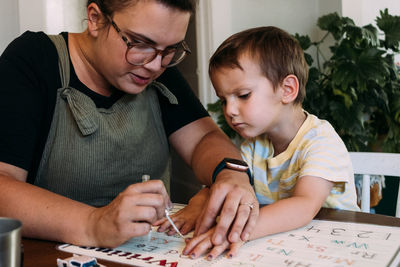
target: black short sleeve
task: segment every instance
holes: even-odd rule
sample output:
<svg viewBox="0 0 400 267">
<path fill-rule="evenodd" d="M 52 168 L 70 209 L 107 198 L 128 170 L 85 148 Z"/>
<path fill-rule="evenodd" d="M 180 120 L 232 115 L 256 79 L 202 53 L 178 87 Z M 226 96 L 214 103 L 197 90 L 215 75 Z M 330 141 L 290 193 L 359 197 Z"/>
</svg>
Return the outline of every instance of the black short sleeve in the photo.
<svg viewBox="0 0 400 267">
<path fill-rule="evenodd" d="M 170 104 L 168 100 L 164 97 L 159 95 L 161 109 L 165 131 L 168 136 L 180 128 L 198 119 L 205 117 L 209 115 L 199 100 L 195 95 L 187 82 L 175 66 L 167 69 L 157 80 L 165 85 L 178 99 L 178 105 Z"/>
<path fill-rule="evenodd" d="M 38 33 L 26 32 L 10 43 L 0 58 L 0 122 L 1 126 L 0 137 L 0 161 L 8 163 L 19 167 L 28 170 L 32 167 L 33 161 L 40 159 L 34 156 L 44 143 L 50 123 L 52 112 L 49 112 L 49 102 L 54 103 L 55 99 L 55 94 L 49 95 L 48 91 L 50 87 L 54 91 L 52 84 L 59 82 L 59 79 L 56 50 L 52 48 L 51 42 L 44 33 Z M 49 97 L 54 99 L 49 101 Z"/>
</svg>

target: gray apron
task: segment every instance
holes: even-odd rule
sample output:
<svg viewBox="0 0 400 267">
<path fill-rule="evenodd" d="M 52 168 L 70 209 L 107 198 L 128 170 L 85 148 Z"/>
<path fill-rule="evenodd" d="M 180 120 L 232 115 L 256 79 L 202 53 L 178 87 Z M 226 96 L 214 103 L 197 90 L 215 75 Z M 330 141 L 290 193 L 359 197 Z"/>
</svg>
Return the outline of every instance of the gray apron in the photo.
<svg viewBox="0 0 400 267">
<path fill-rule="evenodd" d="M 108 109 L 97 108 L 92 100 L 85 94 L 69 86 L 69 55 L 64 39 L 61 35 L 49 36 L 56 46 L 59 56 L 59 64 L 62 87 L 58 89 L 55 109 L 49 134 L 34 184 L 50 191 L 93 206 L 103 206 L 110 202 L 129 185 L 140 182 L 142 174 L 149 174 L 152 179 L 162 179 L 169 192 L 170 170 L 169 144 L 163 126 L 157 93 L 158 89 L 172 104 L 177 104 L 177 99 L 162 83 L 154 82 L 147 87 L 142 93 L 135 95 L 126 94 L 122 97 Z"/>
</svg>

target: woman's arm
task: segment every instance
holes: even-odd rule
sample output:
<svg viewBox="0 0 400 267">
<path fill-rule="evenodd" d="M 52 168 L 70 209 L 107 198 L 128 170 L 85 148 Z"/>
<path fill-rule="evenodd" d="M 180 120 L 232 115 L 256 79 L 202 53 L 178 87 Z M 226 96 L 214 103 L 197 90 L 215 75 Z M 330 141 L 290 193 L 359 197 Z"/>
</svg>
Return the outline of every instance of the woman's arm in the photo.
<svg viewBox="0 0 400 267">
<path fill-rule="evenodd" d="M 113 247 L 117 246 L 134 236 L 145 235 L 150 229 L 152 223 L 164 216 L 165 206 L 171 204 L 168 195 L 162 182 L 156 180 L 129 186 L 126 190 L 119 194 L 109 205 L 99 208 L 92 207 L 56 194 L 25 182 L 27 174 L 26 170 L 4 163 L 0 163 L 0 216 L 12 217 L 21 220 L 23 225 L 22 232 L 23 236 L 64 242 L 79 245 Z"/>
<path fill-rule="evenodd" d="M 256 203 L 255 193 L 250 184 L 248 175 L 245 173 L 224 169 L 217 176 L 215 183 L 211 186 L 210 195 L 201 216 L 200 223 L 196 226 L 196 230 L 195 234 L 200 234 L 205 232 L 214 225 L 216 217 L 220 214 L 220 219 L 215 231 L 213 238 L 213 244 L 220 244 L 229 230 L 229 241 L 234 242 L 248 238 L 254 227 L 258 213 L 258 206 L 251 210 L 242 208 L 244 207 L 239 203 Z M 169 140 L 175 149 L 188 165 L 191 166 L 195 174 L 203 184 L 210 185 L 213 171 L 223 158 L 228 157 L 241 159 L 241 154 L 230 140 L 217 126 L 210 117 L 204 117 L 189 124 L 176 131 L 170 135 Z"/>
</svg>

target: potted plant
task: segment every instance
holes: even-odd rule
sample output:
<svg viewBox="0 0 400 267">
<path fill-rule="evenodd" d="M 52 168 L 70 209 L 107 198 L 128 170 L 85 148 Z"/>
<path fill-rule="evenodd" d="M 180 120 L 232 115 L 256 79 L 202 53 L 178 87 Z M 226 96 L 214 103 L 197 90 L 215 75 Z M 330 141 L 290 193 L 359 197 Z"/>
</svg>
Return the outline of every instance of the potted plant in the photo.
<svg viewBox="0 0 400 267">
<path fill-rule="evenodd" d="M 395 64 L 394 55 L 400 52 L 400 16 L 391 16 L 385 8 L 376 19 L 378 29 L 371 24 L 361 27 L 356 26 L 353 20 L 347 17 L 341 17 L 336 12 L 320 17 L 317 24 L 320 29 L 327 32 L 321 40 L 312 42 L 309 36 L 294 35 L 299 42 L 305 52 L 306 61 L 310 67 L 308 83 L 306 87 L 307 95 L 304 104 L 304 109 L 322 119 L 328 120 L 339 134 L 345 143 L 349 151 L 369 151 L 400 152 L 400 83 L 399 72 Z M 207 106 L 208 110 L 217 116 L 217 122 L 227 135 L 232 138 L 238 137 L 236 133 L 230 129 L 224 118 L 221 103 L 218 101 Z M 334 38 L 333 44 L 329 47 L 331 55 L 328 57 L 322 54 L 321 47 L 326 41 L 329 34 Z M 308 52 L 313 46 L 317 54 L 313 58 Z"/>
</svg>

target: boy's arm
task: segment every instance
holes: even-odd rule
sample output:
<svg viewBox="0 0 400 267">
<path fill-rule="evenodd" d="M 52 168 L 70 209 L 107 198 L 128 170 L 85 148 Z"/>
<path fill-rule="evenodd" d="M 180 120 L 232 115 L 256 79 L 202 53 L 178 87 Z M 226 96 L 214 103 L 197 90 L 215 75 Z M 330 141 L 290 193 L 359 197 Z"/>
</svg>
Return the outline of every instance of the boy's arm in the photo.
<svg viewBox="0 0 400 267">
<path fill-rule="evenodd" d="M 278 200 L 277 202 L 261 208 L 254 230 L 250 236 L 250 240 L 281 232 L 292 230 L 304 226 L 312 220 L 318 212 L 329 194 L 332 187 L 333 183 L 322 178 L 311 176 L 304 176 L 297 181 L 293 195 L 286 199 Z M 228 258 L 235 257 L 244 242 L 229 243 L 226 238 L 220 246 L 214 246 L 210 240 L 214 229 L 210 229 L 212 230 L 189 241 L 184 249 L 183 254 L 188 255 L 192 258 L 196 258 L 210 250 L 207 255 L 207 259 L 215 259 L 228 248 Z"/>
<path fill-rule="evenodd" d="M 291 230 L 305 225 L 313 219 L 321 208 L 329 194 L 334 184 L 329 181 L 319 177 L 309 176 L 305 176 L 298 179 L 292 196 L 286 199 L 282 199 L 265 207 L 260 208 L 260 211 L 256 226 L 250 237 L 251 240 L 268 235 Z"/>
</svg>

